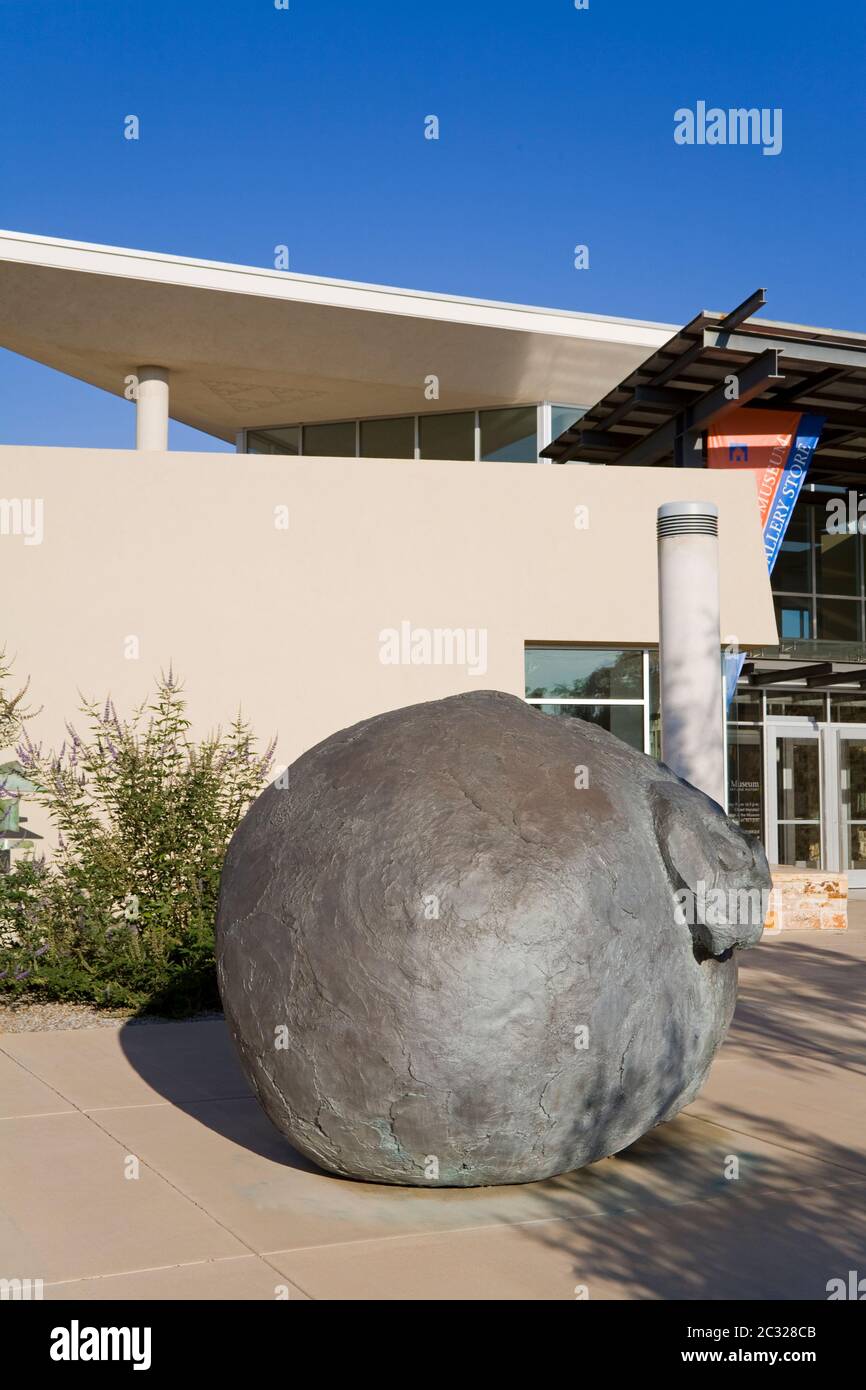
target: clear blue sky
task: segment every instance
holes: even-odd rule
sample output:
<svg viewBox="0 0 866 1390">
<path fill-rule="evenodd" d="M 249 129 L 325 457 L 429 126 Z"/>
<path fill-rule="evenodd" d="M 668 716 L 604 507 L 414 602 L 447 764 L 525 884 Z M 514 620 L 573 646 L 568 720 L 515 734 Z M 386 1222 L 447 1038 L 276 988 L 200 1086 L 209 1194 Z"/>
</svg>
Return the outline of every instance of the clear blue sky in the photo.
<svg viewBox="0 0 866 1390">
<path fill-rule="evenodd" d="M 866 147 L 866 7 L 861 0 L 594 0 L 581 12 L 571 0 L 292 0 L 286 12 L 262 0 L 4 0 L 0 12 L 0 227 L 27 232 L 242 263 L 272 265 L 275 244 L 289 245 L 292 271 L 678 323 L 704 307 L 726 309 L 763 284 L 771 317 L 866 330 L 864 151 Z M 131 446 L 134 433 L 131 405 L 0 351 L 0 442 Z M 773 158 L 754 147 L 678 147 L 673 138 L 675 108 L 707 106 L 783 108 L 783 149 Z M 217 447 L 192 431 L 174 426 L 173 446 Z M 424 139 L 424 117 L 434 113 L 440 120 L 439 142 Z M 123 139 L 123 119 L 140 116 L 141 140 Z M 590 269 L 573 269 L 573 247 L 589 245 Z"/>
</svg>

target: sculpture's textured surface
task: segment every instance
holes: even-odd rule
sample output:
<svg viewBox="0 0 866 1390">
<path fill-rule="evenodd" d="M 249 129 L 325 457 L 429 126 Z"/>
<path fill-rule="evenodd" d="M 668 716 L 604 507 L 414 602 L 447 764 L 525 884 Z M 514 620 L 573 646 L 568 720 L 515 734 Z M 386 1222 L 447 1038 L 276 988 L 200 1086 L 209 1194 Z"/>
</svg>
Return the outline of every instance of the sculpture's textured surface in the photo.
<svg viewBox="0 0 866 1390">
<path fill-rule="evenodd" d="M 271 1118 L 296 1147 L 327 1170 L 378 1181 L 436 1186 L 520 1182 L 566 1171 L 620 1150 L 693 1099 L 725 1034 L 735 1002 L 737 964 L 730 947 L 759 939 L 761 926 L 688 925 L 675 909 L 674 891 L 712 889 L 769 889 L 765 856 L 710 800 L 650 759 L 587 722 L 539 713 L 511 695 L 483 692 L 397 710 L 338 733 L 304 755 L 290 768 L 285 789 L 274 783 L 259 798 L 234 835 L 224 869 L 217 937 L 219 977 L 226 1013 L 247 1072 Z"/>
</svg>

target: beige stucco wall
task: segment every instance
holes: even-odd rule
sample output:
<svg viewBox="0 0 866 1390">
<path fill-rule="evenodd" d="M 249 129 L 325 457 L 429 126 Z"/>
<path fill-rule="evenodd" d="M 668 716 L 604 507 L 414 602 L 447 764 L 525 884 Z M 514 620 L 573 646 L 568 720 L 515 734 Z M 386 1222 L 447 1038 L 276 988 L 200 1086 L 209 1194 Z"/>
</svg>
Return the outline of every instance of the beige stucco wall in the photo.
<svg viewBox="0 0 866 1390">
<path fill-rule="evenodd" d="M 234 455 L 0 447 L 0 498 L 41 498 L 44 506 L 44 538 L 29 546 L 21 535 L 0 535 L 4 596 L 0 642 L 15 659 L 15 675 L 31 675 L 33 700 L 45 708 L 32 727 L 49 744 L 62 740 L 64 719 L 75 716 L 81 691 L 128 710 L 151 690 L 153 674 L 170 662 L 184 678 L 196 727 L 228 722 L 240 702 L 262 739 L 278 734 L 278 760 L 284 764 L 329 733 L 378 711 L 469 689 L 496 688 L 523 695 L 523 646 L 529 640 L 614 644 L 654 644 L 657 640 L 655 511 L 660 502 L 688 497 L 714 501 L 720 508 L 723 631 L 748 646 L 777 640 L 751 474 L 736 472 L 372 460 L 295 459 Z M 487 629 L 488 670 L 479 676 L 451 666 L 382 665 L 379 634 L 406 619 L 416 627 Z M 140 659 L 125 659 L 127 638 L 138 638 Z M 588 507 L 588 529 L 575 529 L 577 506 Z M 274 525 L 281 507 L 288 508 L 288 530 Z"/>
</svg>

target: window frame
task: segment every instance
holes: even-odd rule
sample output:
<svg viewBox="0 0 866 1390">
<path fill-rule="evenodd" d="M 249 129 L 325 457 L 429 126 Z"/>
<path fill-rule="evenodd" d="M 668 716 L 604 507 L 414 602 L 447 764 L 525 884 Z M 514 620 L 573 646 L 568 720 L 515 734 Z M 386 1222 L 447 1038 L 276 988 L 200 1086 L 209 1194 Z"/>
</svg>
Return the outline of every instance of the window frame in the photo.
<svg viewBox="0 0 866 1390">
<path fill-rule="evenodd" d="M 572 697 L 531 697 L 524 695 L 524 702 L 531 706 L 556 705 L 574 707 L 619 706 L 643 706 L 642 724 L 643 738 L 643 749 L 637 749 L 651 756 L 651 704 L 650 667 L 651 649 L 639 647 L 604 646 L 575 643 L 551 643 L 525 642 L 524 647 L 524 691 L 526 654 L 533 649 L 546 649 L 558 646 L 563 650 L 620 652 L 627 650 L 641 653 L 641 675 L 642 697 L 607 697 L 595 696 L 590 698 Z"/>
</svg>

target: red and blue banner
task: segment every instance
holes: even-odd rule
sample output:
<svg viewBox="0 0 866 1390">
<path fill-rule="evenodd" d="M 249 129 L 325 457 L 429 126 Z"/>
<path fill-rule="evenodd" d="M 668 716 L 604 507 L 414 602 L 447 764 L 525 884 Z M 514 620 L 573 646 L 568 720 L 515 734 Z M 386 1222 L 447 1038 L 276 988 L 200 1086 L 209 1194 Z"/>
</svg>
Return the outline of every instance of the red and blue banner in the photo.
<svg viewBox="0 0 866 1390">
<path fill-rule="evenodd" d="M 820 438 L 824 417 L 797 412 L 738 408 L 723 417 L 723 432 L 707 432 L 707 466 L 713 468 L 748 468 L 755 474 L 764 546 L 769 574 L 773 567 Z M 726 656 L 725 671 L 727 702 L 730 706 L 745 657 L 738 653 Z"/>
</svg>

